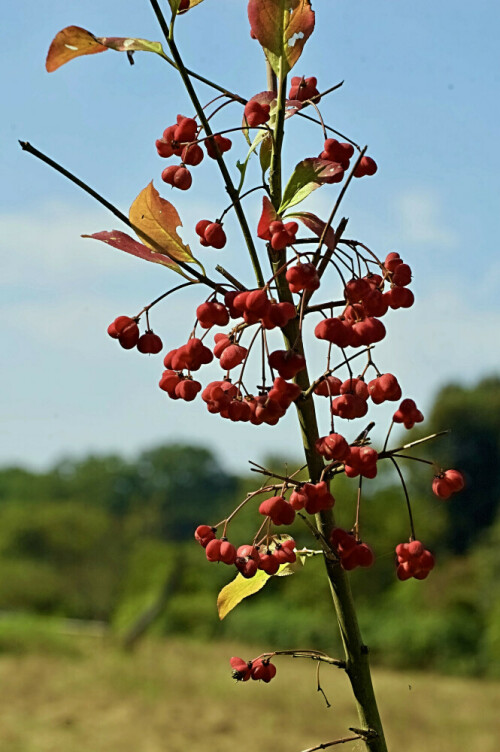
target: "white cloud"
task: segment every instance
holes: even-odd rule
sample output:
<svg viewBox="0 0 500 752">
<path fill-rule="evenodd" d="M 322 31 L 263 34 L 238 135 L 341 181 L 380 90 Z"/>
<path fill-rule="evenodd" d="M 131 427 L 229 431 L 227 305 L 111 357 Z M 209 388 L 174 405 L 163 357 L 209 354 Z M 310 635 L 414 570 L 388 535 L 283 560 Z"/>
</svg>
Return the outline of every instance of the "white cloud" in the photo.
<svg viewBox="0 0 500 752">
<path fill-rule="evenodd" d="M 440 199 L 432 190 L 425 188 L 414 188 L 400 194 L 395 200 L 396 217 L 399 221 L 399 233 L 402 243 L 413 243 L 422 246 L 436 246 L 449 248 L 455 246 L 458 239 L 456 234 L 447 226 L 442 214 L 442 207 Z"/>
</svg>

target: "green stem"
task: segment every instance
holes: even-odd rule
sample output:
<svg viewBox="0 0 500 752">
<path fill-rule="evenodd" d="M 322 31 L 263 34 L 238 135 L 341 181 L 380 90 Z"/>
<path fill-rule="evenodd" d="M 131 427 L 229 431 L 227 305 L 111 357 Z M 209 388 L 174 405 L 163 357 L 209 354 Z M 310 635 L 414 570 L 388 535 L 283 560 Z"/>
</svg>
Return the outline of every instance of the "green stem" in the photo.
<svg viewBox="0 0 500 752">
<path fill-rule="evenodd" d="M 363 644 L 348 576 L 338 562 L 325 557 L 326 568 L 346 658 L 346 672 L 350 680 L 356 702 L 358 714 L 362 728 L 368 732 L 363 741 L 368 752 L 388 752 L 372 684 L 367 647 Z M 315 442 L 319 436 L 318 427 L 313 395 L 310 391 L 310 380 L 306 367 L 296 375 L 295 381 L 307 396 L 295 401 L 305 455 L 311 482 L 318 482 L 324 470 L 324 460 L 315 450 Z M 271 201 L 276 208 L 281 204 L 281 155 L 283 140 L 286 81 L 280 75 L 278 83 L 278 106 L 274 135 L 274 148 L 271 162 L 270 181 Z M 269 256 L 274 275 L 281 266 L 283 271 L 275 277 L 280 301 L 293 301 L 285 276 L 286 251 L 276 253 L 269 249 Z M 302 334 L 297 317 L 282 330 L 286 349 L 292 349 L 303 355 L 304 351 Z M 327 510 L 316 515 L 317 526 L 321 535 L 328 541 L 335 522 L 332 510 Z M 327 226 L 331 225 L 332 215 Z"/>
<path fill-rule="evenodd" d="M 149 0 L 152 6 L 161 28 L 165 36 L 169 49 L 200 122 L 207 136 L 213 136 L 213 132 L 207 119 L 205 113 L 177 47 L 168 27 L 157 0 Z M 253 239 L 246 217 L 239 199 L 239 195 L 223 158 L 214 141 L 216 160 L 218 164 L 229 196 L 234 205 L 235 212 L 238 218 L 240 225 L 249 253 L 259 287 L 264 287 L 265 283 Z"/>
</svg>

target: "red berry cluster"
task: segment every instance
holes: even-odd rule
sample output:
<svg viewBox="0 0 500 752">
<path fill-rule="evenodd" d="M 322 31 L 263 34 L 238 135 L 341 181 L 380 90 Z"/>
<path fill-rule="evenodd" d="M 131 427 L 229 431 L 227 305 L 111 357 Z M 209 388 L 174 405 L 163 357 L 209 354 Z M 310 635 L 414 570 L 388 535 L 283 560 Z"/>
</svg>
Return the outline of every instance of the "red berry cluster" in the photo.
<svg viewBox="0 0 500 752">
<path fill-rule="evenodd" d="M 165 129 L 161 138 L 156 140 L 156 148 L 159 156 L 165 158 L 176 156 L 181 157 L 181 164 L 167 167 L 162 171 L 162 180 L 168 184 L 181 190 L 188 190 L 192 184 L 192 175 L 185 165 L 194 166 L 199 165 L 203 159 L 203 151 L 196 142 L 198 127 L 195 119 L 178 115 L 176 124 L 170 126 Z"/>
<path fill-rule="evenodd" d="M 201 525 L 196 528 L 194 537 L 205 550 L 207 560 L 211 562 L 220 562 L 230 565 L 235 565 L 240 574 L 247 579 L 251 579 L 260 570 L 271 576 L 277 573 L 281 565 L 296 562 L 295 541 L 290 538 L 283 540 L 273 538 L 263 545 L 244 544 L 237 548 L 224 537 L 216 539 L 216 529 L 207 525 Z M 284 502 L 289 506 L 288 502 Z"/>
<path fill-rule="evenodd" d="M 127 349 L 131 349 L 135 347 L 142 353 L 147 354 L 157 354 L 162 350 L 163 346 L 161 338 L 149 329 L 141 336 L 138 325 L 138 319 L 134 319 L 127 316 L 119 316 L 108 327 L 107 332 L 112 338 L 117 339 L 122 348 Z"/>
<path fill-rule="evenodd" d="M 397 562 L 397 577 L 403 581 L 412 578 L 422 580 L 426 578 L 435 565 L 435 561 L 431 552 L 425 549 L 422 543 L 416 539 L 410 542 L 398 544 L 396 548 Z"/>
<path fill-rule="evenodd" d="M 323 179 L 327 183 L 337 183 L 343 180 L 345 171 L 350 167 L 350 160 L 354 154 L 354 148 L 351 143 L 341 142 L 333 138 L 325 139 L 323 151 L 318 155 L 322 159 L 338 164 L 343 169 L 336 172 L 333 176 Z M 363 156 L 360 160 L 354 172 L 354 177 L 362 177 L 368 175 L 374 175 L 377 170 L 377 164 L 371 157 Z"/>
<path fill-rule="evenodd" d="M 261 680 L 267 683 L 276 675 L 276 667 L 267 658 L 246 662 L 242 659 L 238 657 L 232 657 L 230 660 L 233 678 L 239 681 L 247 681 L 250 679 L 257 680 Z"/>
<path fill-rule="evenodd" d="M 249 422 L 255 425 L 267 424 L 275 425 L 301 393 L 300 387 L 295 384 L 287 382 L 279 376 L 274 380 L 273 387 L 267 392 L 257 396 L 248 395 L 243 398 L 237 386 L 229 381 L 218 381 L 210 382 L 203 391 L 201 396 L 206 403 L 209 412 L 230 420 L 234 422 Z"/>
<path fill-rule="evenodd" d="M 192 175 L 186 166 L 198 166 L 204 158 L 204 153 L 197 140 L 199 133 L 198 125 L 194 118 L 189 118 L 179 114 L 177 118 L 177 123 L 166 128 L 161 138 L 156 140 L 156 147 L 158 155 L 163 158 L 169 158 L 173 156 L 181 157 L 181 164 L 167 167 L 162 172 L 162 180 L 168 184 L 181 190 L 188 190 L 192 184 Z M 219 134 L 214 134 L 204 140 L 205 146 L 208 156 L 217 160 L 218 152 L 222 154 L 230 149 L 232 145 L 231 140 Z M 181 11 L 189 9 L 189 0 L 183 0 L 179 9 Z"/>
<path fill-rule="evenodd" d="M 465 482 L 463 475 L 458 470 L 450 469 L 435 476 L 432 485 L 432 489 L 435 495 L 442 499 L 448 499 L 452 494 L 460 491 L 464 488 Z"/>
<path fill-rule="evenodd" d="M 166 128 L 161 138 L 156 140 L 156 145 L 157 151 L 160 157 L 167 158 L 174 156 L 180 156 L 184 159 L 184 152 L 187 152 L 186 146 L 196 140 L 198 127 L 195 119 L 177 115 L 177 123 Z"/>
<path fill-rule="evenodd" d="M 370 567 L 374 561 L 374 555 L 373 551 L 369 545 L 360 541 L 351 533 L 341 528 L 334 528 L 331 533 L 330 538 L 330 542 L 333 549 L 339 558 L 342 568 L 349 571 L 359 567 Z"/>
</svg>

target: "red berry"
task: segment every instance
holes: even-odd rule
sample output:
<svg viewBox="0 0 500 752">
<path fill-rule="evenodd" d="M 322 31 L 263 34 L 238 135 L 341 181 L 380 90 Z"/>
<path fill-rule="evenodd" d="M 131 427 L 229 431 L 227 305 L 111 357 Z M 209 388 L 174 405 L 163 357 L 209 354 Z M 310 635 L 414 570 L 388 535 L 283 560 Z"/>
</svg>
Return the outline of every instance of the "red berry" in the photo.
<svg viewBox="0 0 500 752">
<path fill-rule="evenodd" d="M 354 172 L 354 176 L 359 178 L 367 175 L 370 176 L 375 174 L 377 170 L 377 164 L 372 158 L 364 155 L 361 159 Z"/>
<path fill-rule="evenodd" d="M 204 235 L 206 242 L 211 246 L 217 249 L 221 249 L 225 246 L 226 242 L 226 236 L 222 227 L 220 223 L 215 222 L 211 223 L 206 227 Z"/>
<path fill-rule="evenodd" d="M 306 365 L 304 357 L 292 350 L 278 350 L 272 352 L 269 357 L 269 363 L 270 367 L 276 370 L 283 379 L 291 379 L 299 372 L 304 369 Z"/>
<path fill-rule="evenodd" d="M 260 504 L 259 509 L 260 514 L 271 517 L 272 522 L 276 525 L 288 525 L 292 523 L 295 517 L 295 510 L 285 498 L 281 496 L 276 496 L 265 500 Z"/>
<path fill-rule="evenodd" d="M 320 101 L 319 93 L 317 89 L 317 80 L 314 76 L 306 79 L 304 77 L 296 76 L 291 78 L 291 87 L 289 91 L 288 98 L 294 100 L 304 101 L 315 97 L 315 103 Z"/>
<path fill-rule="evenodd" d="M 368 389 L 370 396 L 375 404 L 380 404 L 386 400 L 395 401 L 399 400 L 402 394 L 400 386 L 394 374 L 386 373 L 369 382 Z"/>
<path fill-rule="evenodd" d="M 196 166 L 200 164 L 204 157 L 204 152 L 198 144 L 191 144 L 183 149 L 181 157 L 183 163 L 192 166 Z"/>
<path fill-rule="evenodd" d="M 181 190 L 188 190 L 192 184 L 192 177 L 190 172 L 184 167 L 180 165 L 173 165 L 164 169 L 161 176 L 163 181 Z"/>
<path fill-rule="evenodd" d="M 254 100 L 249 100 L 245 106 L 244 115 L 249 126 L 256 127 L 265 123 L 269 120 L 270 106 L 269 104 L 262 104 Z"/>
<path fill-rule="evenodd" d="M 120 345 L 125 349 L 131 349 L 136 346 L 139 340 L 139 329 L 136 320 L 126 316 L 119 316 L 109 326 L 107 330 L 108 334 L 113 338 L 118 339 Z"/>
<path fill-rule="evenodd" d="M 205 141 L 205 145 L 208 156 L 214 159 L 217 159 L 217 151 L 214 144 L 216 144 L 220 153 L 222 154 L 227 151 L 231 148 L 232 144 L 231 140 L 219 134 L 214 135 Z"/>
<path fill-rule="evenodd" d="M 317 440 L 315 444 L 316 451 L 327 459 L 330 460 L 344 461 L 349 456 L 350 448 L 344 437 L 339 434 L 331 433 L 330 435 Z"/>
<path fill-rule="evenodd" d="M 252 663 L 247 663 L 242 659 L 238 657 L 233 657 L 230 659 L 230 663 L 232 670 L 232 674 L 233 678 L 239 681 L 246 681 L 250 679 L 251 673 Z"/>
<path fill-rule="evenodd" d="M 201 389 L 201 384 L 197 381 L 189 379 L 181 380 L 175 388 L 175 395 L 181 399 L 185 401 L 193 401 L 198 393 Z"/>
<path fill-rule="evenodd" d="M 267 683 L 275 676 L 276 672 L 276 667 L 267 660 L 265 659 L 258 659 L 253 662 L 251 672 L 251 678 L 254 680 L 261 680 Z"/>
<path fill-rule="evenodd" d="M 434 478 L 432 485 L 432 489 L 435 495 L 443 499 L 448 499 L 453 494 L 463 489 L 465 484 L 463 476 L 458 470 L 447 470 Z"/>
<path fill-rule="evenodd" d="M 336 396 L 340 394 L 340 388 L 342 383 L 340 379 L 331 375 L 326 377 L 315 387 L 314 392 L 316 395 L 328 397 Z"/>
<path fill-rule="evenodd" d="M 201 525 L 196 528 L 194 535 L 195 539 L 205 548 L 209 542 L 215 539 L 215 529 L 210 526 L 206 525 Z"/>
<path fill-rule="evenodd" d="M 421 412 L 417 408 L 415 402 L 411 399 L 405 398 L 400 404 L 398 409 L 393 416 L 393 421 L 397 423 L 403 423 L 406 429 L 411 429 L 417 423 L 422 422 L 424 418 Z"/>
<path fill-rule="evenodd" d="M 317 289 L 320 285 L 320 280 L 315 266 L 310 263 L 299 263 L 287 269 L 286 278 L 291 292 L 297 293 L 305 289 L 313 291 Z"/>
<path fill-rule="evenodd" d="M 159 353 L 163 349 L 163 345 L 162 341 L 159 336 L 155 334 L 150 330 L 144 334 L 140 337 L 137 343 L 137 348 L 141 353 L 148 354 L 155 354 Z"/>
</svg>

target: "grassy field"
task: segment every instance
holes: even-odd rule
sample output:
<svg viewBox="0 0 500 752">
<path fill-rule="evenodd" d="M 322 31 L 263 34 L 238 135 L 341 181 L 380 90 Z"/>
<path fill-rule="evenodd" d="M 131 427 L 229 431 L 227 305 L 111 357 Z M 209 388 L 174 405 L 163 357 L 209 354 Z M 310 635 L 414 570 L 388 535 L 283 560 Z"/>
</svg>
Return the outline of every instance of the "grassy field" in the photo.
<svg viewBox="0 0 500 752">
<path fill-rule="evenodd" d="M 77 650 L 48 650 L 41 644 L 31 650 L 0 654 L 0 752 L 208 752 L 228 752 L 236 750 L 261 750 L 295 752 L 349 734 L 348 727 L 358 725 L 343 672 L 323 665 L 322 685 L 332 705 L 328 710 L 315 685 L 315 666 L 308 660 L 276 659 L 278 674 L 270 685 L 254 682 L 237 684 L 231 679 L 228 658 L 235 654 L 249 659 L 259 652 L 225 644 L 206 645 L 181 640 L 143 643 L 135 654 L 123 654 L 104 637 L 87 637 L 76 642 Z M 377 669 L 375 681 L 391 752 L 496 752 L 500 746 L 500 684 L 419 673 L 396 673 Z M 346 750 L 361 750 L 358 741 L 341 746 Z"/>
</svg>

